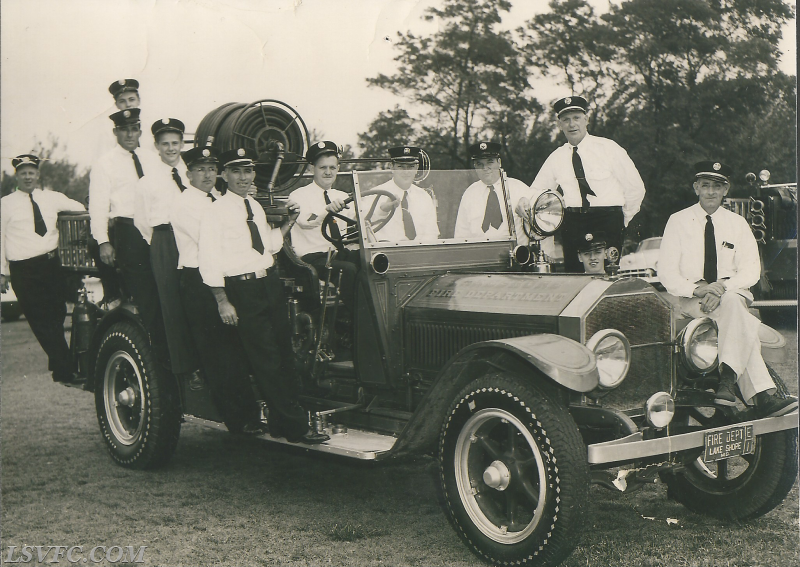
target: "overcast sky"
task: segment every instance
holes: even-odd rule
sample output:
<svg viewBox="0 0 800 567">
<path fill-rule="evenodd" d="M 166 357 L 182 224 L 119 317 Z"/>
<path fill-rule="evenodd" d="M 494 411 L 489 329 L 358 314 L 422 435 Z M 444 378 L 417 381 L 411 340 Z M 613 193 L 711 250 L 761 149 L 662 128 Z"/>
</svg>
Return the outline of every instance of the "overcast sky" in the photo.
<svg viewBox="0 0 800 567">
<path fill-rule="evenodd" d="M 358 136 L 378 113 L 403 101 L 386 92 L 368 87 L 364 78 L 393 73 L 397 32 L 434 33 L 437 25 L 420 20 L 426 8 L 440 0 L 2 0 L 0 7 L 2 140 L 0 167 L 10 172 L 10 158 L 31 149 L 36 139 L 45 141 L 50 133 L 58 137 L 71 160 L 88 167 L 102 146 L 97 139 L 109 136 L 112 125 L 107 116 L 116 110 L 107 88 L 114 79 L 135 78 L 141 82 L 143 128 L 147 132 L 152 121 L 166 116 L 180 118 L 192 132 L 203 116 L 223 103 L 278 99 L 292 105 L 308 125 L 338 143 L 356 145 Z M 504 21 L 504 27 L 514 28 L 547 8 L 547 0 L 513 0 L 514 8 Z M 782 70 L 795 75 L 796 61 L 795 22 L 784 31 Z M 535 82 L 536 97 L 545 102 L 566 93 L 555 84 Z M 606 10 L 610 0 L 590 0 L 601 12 Z"/>
</svg>

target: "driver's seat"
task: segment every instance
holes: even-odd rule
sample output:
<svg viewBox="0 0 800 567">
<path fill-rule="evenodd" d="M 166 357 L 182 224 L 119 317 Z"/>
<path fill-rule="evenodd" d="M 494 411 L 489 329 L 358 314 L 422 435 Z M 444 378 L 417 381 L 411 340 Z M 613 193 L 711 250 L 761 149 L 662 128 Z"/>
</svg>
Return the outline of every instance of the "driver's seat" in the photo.
<svg viewBox="0 0 800 567">
<path fill-rule="evenodd" d="M 277 259 L 281 267 L 281 272 L 287 277 L 293 278 L 298 286 L 302 287 L 301 297 L 308 302 L 311 309 L 316 309 L 321 307 L 323 286 L 325 285 L 324 274 L 318 274 L 315 267 L 305 262 L 295 253 L 291 241 L 290 232 L 284 236 L 284 242 L 282 248 L 277 254 Z"/>
</svg>

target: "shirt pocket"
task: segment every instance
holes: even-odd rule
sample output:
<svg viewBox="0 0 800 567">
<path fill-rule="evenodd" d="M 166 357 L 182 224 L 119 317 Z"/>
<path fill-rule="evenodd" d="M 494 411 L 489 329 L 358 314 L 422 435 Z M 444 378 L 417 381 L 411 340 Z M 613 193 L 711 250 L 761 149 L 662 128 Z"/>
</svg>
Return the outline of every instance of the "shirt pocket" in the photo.
<svg viewBox="0 0 800 567">
<path fill-rule="evenodd" d="M 604 165 L 598 165 L 600 166 L 595 166 L 586 171 L 586 177 L 588 181 L 594 180 L 601 181 L 607 180 L 611 177 L 612 173 L 608 167 Z"/>
<path fill-rule="evenodd" d="M 718 249 L 718 267 L 719 271 L 734 271 L 735 267 L 736 254 L 736 250 L 728 247 L 722 247 Z"/>
</svg>

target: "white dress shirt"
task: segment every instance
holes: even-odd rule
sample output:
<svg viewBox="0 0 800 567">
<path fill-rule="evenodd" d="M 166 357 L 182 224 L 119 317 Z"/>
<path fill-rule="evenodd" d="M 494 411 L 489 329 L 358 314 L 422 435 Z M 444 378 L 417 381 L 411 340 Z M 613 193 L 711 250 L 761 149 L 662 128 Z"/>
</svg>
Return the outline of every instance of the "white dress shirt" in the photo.
<svg viewBox="0 0 800 567">
<path fill-rule="evenodd" d="M 413 220 L 416 236 L 414 240 L 437 240 L 439 236 L 439 229 L 437 221 L 436 208 L 430 194 L 425 190 L 412 184 L 407 191 L 408 212 Z M 393 242 L 408 240 L 403 219 L 403 213 L 399 204 L 389 221 L 375 234 L 378 239 Z M 397 199 L 402 202 L 406 190 L 399 187 L 393 179 L 372 189 L 374 190 L 384 190 L 394 194 Z M 387 213 L 381 210 L 380 206 L 389 200 L 384 196 L 379 202 L 373 214 L 373 222 L 386 217 Z M 375 199 L 381 196 L 367 196 L 361 203 L 362 216 L 369 211 Z"/>
<path fill-rule="evenodd" d="M 90 175 L 89 196 L 89 203 L 90 221 L 92 236 L 101 244 L 108 242 L 108 223 L 110 219 L 121 217 L 133 218 L 135 209 L 135 192 L 139 180 L 131 153 L 118 145 L 102 156 L 92 167 Z M 142 152 L 136 150 L 144 171 L 147 160 Z"/>
<path fill-rule="evenodd" d="M 299 206 L 300 210 L 296 223 L 291 230 L 292 247 L 298 257 L 317 252 L 326 252 L 334 246 L 322 236 L 321 229 L 322 222 L 327 214 L 323 189 L 314 182 L 308 185 L 295 190 L 288 196 Z M 344 200 L 349 197 L 348 193 L 333 189 L 328 189 L 328 195 L 331 201 L 338 199 Z M 343 214 L 348 216 L 348 210 L 344 209 Z M 344 233 L 344 228 L 340 223 L 340 230 Z M 350 205 L 350 212 L 354 205 Z"/>
<path fill-rule="evenodd" d="M 58 247 L 58 213 L 62 211 L 85 211 L 83 205 L 61 193 L 49 190 L 34 189 L 30 196 L 23 191 L 18 190 L 4 197 L 0 201 L 0 262 L 3 275 L 10 275 L 8 262 L 29 259 L 52 251 Z M 33 210 L 31 196 L 38 206 L 47 229 L 45 235 L 41 236 L 35 232 Z"/>
<path fill-rule="evenodd" d="M 692 297 L 698 281 L 703 279 L 706 214 L 699 203 L 674 214 L 668 220 L 661 243 L 657 270 L 660 280 L 670 294 L 681 297 Z M 747 222 L 744 218 L 721 207 L 711 215 L 716 243 L 718 280 L 728 279 L 722 282 L 727 289 L 746 290 L 757 283 L 760 277 L 760 263 L 757 243 Z"/>
<path fill-rule="evenodd" d="M 207 193 L 188 185 L 185 191 L 177 195 L 170 205 L 169 210 L 169 221 L 172 225 L 179 254 L 178 269 L 185 267 L 190 268 L 198 268 L 198 247 L 200 236 L 200 228 L 202 217 L 210 211 L 212 202 Z"/>
<path fill-rule="evenodd" d="M 275 263 L 272 255 L 282 248 L 283 237 L 279 228 L 271 228 L 268 224 L 263 208 L 252 198 L 246 197 L 253 213 L 253 218 L 264 246 L 264 254 L 259 253 L 252 246 L 251 232 L 248 227 L 245 199 L 229 190 L 226 194 L 213 203 L 201 220 L 198 257 L 199 269 L 204 282 L 210 287 L 224 287 L 224 278 L 258 271 L 269 268 Z"/>
<path fill-rule="evenodd" d="M 624 149 L 612 140 L 587 134 L 577 146 L 588 184 L 596 196 L 587 195 L 591 207 L 622 206 L 625 227 L 639 210 L 645 194 L 644 184 L 636 167 Z M 537 195 L 546 190 L 554 190 L 560 185 L 564 194 L 564 199 L 566 207 L 582 207 L 582 201 L 579 187 L 572 163 L 573 145 L 566 143 L 550 154 L 537 175 L 531 187 Z"/>
<path fill-rule="evenodd" d="M 506 222 L 507 214 L 500 179 L 493 186 L 498 195 L 503 221 L 500 227 L 496 229 L 491 226 L 484 234 L 482 227 L 489 195 L 489 189 L 487 185 L 479 180 L 468 187 L 462 196 L 459 206 L 454 233 L 455 238 L 483 237 L 490 238 L 505 238 L 509 236 L 509 229 Z M 505 186 L 509 196 L 509 203 L 513 209 L 522 197 L 527 197 L 533 204 L 534 194 L 529 186 L 516 179 L 505 177 Z M 522 219 L 514 214 L 517 237 L 527 242 L 522 226 Z M 540 192 L 536 192 L 536 198 Z"/>
<path fill-rule="evenodd" d="M 144 171 L 148 173 L 138 181 L 135 193 L 134 214 L 134 224 L 149 245 L 151 241 L 154 226 L 170 223 L 171 203 L 182 193 L 172 176 L 173 167 L 158 159 L 157 163 L 149 160 Z M 189 185 L 185 166 L 182 162 L 175 166 L 185 187 Z"/>
</svg>

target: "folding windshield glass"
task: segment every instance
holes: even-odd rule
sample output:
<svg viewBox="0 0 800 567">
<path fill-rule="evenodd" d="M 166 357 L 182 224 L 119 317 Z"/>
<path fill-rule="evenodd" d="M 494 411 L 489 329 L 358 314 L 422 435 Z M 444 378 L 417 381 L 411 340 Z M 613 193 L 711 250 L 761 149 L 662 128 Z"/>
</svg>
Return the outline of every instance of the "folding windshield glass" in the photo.
<svg viewBox="0 0 800 567">
<path fill-rule="evenodd" d="M 514 228 L 506 221 L 512 214 L 507 204 L 509 200 L 503 176 L 490 186 L 478 179 L 473 170 L 431 170 L 422 180 L 416 170 L 396 167 L 392 170 L 354 172 L 354 188 L 359 214 L 359 222 L 364 244 L 369 247 L 507 240 L 512 238 Z"/>
</svg>

